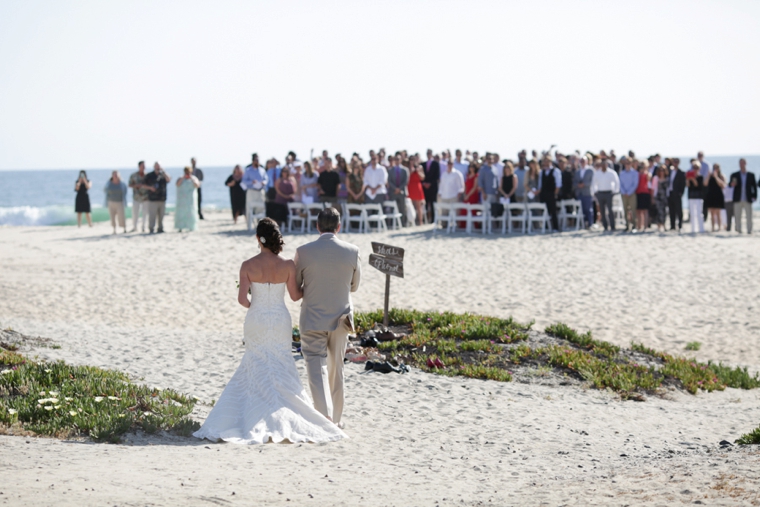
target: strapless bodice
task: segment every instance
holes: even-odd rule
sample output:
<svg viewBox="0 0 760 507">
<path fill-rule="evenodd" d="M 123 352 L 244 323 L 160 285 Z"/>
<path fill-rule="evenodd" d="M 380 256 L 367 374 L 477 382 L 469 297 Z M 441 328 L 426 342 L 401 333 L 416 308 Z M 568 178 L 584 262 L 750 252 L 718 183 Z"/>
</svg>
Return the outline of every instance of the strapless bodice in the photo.
<svg viewBox="0 0 760 507">
<path fill-rule="evenodd" d="M 259 283 L 253 282 L 251 285 L 251 309 L 254 310 L 259 308 L 284 305 L 284 298 L 286 287 L 286 283 L 279 283 L 275 284 L 269 283 Z"/>
<path fill-rule="evenodd" d="M 244 336 L 247 349 L 272 346 L 290 353 L 292 333 L 292 321 L 284 300 L 286 284 L 251 283 L 251 305 L 246 315 L 244 327 Z"/>
</svg>

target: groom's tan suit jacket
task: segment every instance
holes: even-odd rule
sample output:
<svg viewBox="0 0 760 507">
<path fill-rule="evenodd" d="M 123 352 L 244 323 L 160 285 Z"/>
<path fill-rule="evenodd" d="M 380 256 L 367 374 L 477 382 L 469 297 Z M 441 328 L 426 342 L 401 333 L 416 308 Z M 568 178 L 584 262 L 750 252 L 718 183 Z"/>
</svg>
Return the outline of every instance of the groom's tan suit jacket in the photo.
<svg viewBox="0 0 760 507">
<path fill-rule="evenodd" d="M 333 234 L 323 234 L 315 241 L 297 248 L 296 257 L 296 284 L 303 287 L 304 292 L 299 323 L 300 330 L 327 331 L 335 331 L 339 326 L 341 316 L 351 316 L 350 330 L 353 330 L 352 305 L 350 293 L 358 289 L 361 276 L 361 269 L 358 247 L 340 240 Z"/>
<path fill-rule="evenodd" d="M 349 331 L 353 330 L 353 310 L 350 293 L 358 289 L 361 276 L 361 267 L 358 247 L 339 240 L 334 234 L 327 233 L 320 236 L 316 241 L 299 247 L 296 254 L 296 283 L 304 292 L 300 315 L 301 349 L 305 358 L 308 378 L 315 409 L 338 424 L 341 420 L 344 402 L 343 364 Z"/>
</svg>

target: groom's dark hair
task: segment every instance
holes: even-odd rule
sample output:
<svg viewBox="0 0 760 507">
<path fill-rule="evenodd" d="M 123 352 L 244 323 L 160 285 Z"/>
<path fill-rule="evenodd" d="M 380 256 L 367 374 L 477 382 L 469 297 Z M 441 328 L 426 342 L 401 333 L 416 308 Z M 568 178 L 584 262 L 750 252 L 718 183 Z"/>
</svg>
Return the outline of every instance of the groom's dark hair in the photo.
<svg viewBox="0 0 760 507">
<path fill-rule="evenodd" d="M 328 207 L 319 212 L 317 223 L 320 233 L 334 233 L 337 231 L 340 221 L 340 214 L 336 208 L 332 207 Z"/>
</svg>

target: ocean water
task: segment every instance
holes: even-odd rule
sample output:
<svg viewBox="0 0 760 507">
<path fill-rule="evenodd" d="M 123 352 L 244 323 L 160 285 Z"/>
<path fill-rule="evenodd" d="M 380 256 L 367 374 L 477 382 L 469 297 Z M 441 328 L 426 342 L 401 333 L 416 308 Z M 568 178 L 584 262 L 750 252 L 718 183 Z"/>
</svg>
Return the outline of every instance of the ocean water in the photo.
<svg viewBox="0 0 760 507">
<path fill-rule="evenodd" d="M 74 186 L 80 170 L 17 170 L 15 171 L 0 171 L 0 225 L 76 225 L 76 215 L 74 211 L 75 195 Z M 232 171 L 232 167 L 202 167 L 204 178 L 202 186 L 202 205 L 204 209 L 230 209 L 229 189 L 224 183 Z M 88 179 L 93 183 L 89 192 L 93 220 L 97 222 L 108 221 L 109 217 L 106 206 L 104 188 L 114 169 L 87 170 Z M 164 169 L 174 179 L 167 187 L 167 206 L 170 210 L 176 202 L 176 178 L 182 174 L 183 168 L 177 167 Z M 137 169 L 117 169 L 126 183 L 129 177 Z M 131 208 L 132 191 L 129 190 L 128 204 Z M 131 218 L 131 209 L 127 209 L 127 216 Z"/>
<path fill-rule="evenodd" d="M 16 170 L 14 171 L 0 171 L 0 225 L 71 225 L 76 223 L 76 216 L 74 210 L 75 195 L 74 187 L 79 170 Z M 229 190 L 224 183 L 232 171 L 232 167 L 202 167 L 204 178 L 202 189 L 202 205 L 204 209 L 230 209 Z M 89 193 L 92 207 L 92 217 L 94 221 L 109 221 L 108 213 L 105 207 L 105 196 L 104 187 L 113 169 L 87 170 L 88 178 L 94 183 Z M 708 157 L 707 161 L 711 163 L 719 163 L 726 177 L 738 170 L 738 161 L 741 155 Z M 174 179 L 168 187 L 167 206 L 171 208 L 176 201 L 176 189 L 174 182 L 182 173 L 182 168 L 178 167 L 164 168 Z M 747 160 L 748 170 L 760 176 L 760 155 L 744 156 Z M 127 181 L 129 177 L 136 169 L 119 169 L 123 180 Z M 690 156 L 681 157 L 683 168 L 687 168 Z M 760 202 L 755 202 L 755 209 L 760 210 Z M 131 190 L 128 201 L 131 207 Z M 127 209 L 127 215 L 131 216 L 131 210 Z"/>
</svg>

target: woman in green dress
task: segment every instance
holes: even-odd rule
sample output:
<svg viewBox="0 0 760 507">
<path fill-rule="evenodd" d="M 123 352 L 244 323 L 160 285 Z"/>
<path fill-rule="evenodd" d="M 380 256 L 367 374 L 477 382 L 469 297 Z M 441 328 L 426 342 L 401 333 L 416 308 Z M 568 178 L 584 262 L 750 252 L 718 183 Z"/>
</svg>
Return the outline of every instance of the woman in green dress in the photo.
<svg viewBox="0 0 760 507">
<path fill-rule="evenodd" d="M 182 233 L 182 230 L 193 231 L 197 229 L 197 216 L 195 211 L 197 207 L 197 194 L 196 189 L 200 187 L 200 181 L 193 175 L 191 167 L 184 167 L 184 176 L 177 180 L 177 196 L 175 218 L 175 228 Z"/>
</svg>

